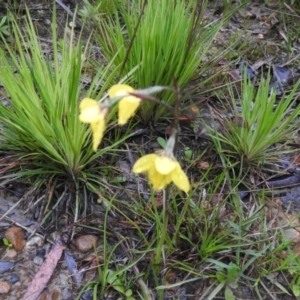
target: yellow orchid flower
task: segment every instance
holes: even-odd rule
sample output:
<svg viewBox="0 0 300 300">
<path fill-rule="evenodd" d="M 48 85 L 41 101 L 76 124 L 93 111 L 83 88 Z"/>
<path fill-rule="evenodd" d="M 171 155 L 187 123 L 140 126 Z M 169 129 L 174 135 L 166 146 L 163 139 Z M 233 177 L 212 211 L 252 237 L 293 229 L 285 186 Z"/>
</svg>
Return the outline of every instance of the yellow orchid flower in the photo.
<svg viewBox="0 0 300 300">
<path fill-rule="evenodd" d="M 141 99 L 134 96 L 131 96 L 127 93 L 136 91 L 130 86 L 125 84 L 118 84 L 111 87 L 108 92 L 110 98 L 112 98 L 118 96 L 123 96 L 125 97 L 121 99 L 118 104 L 118 123 L 119 125 L 123 125 L 127 123 L 130 117 L 134 116 L 134 115 L 139 106 L 141 102 Z"/>
<path fill-rule="evenodd" d="M 93 134 L 93 150 L 96 151 L 103 137 L 106 126 L 107 107 L 101 107 L 101 105 L 96 101 L 92 99 L 88 98 L 84 98 L 81 102 L 80 104 L 80 108 L 81 112 L 79 116 L 79 119 L 81 122 L 91 124 L 91 126 Z"/>
<path fill-rule="evenodd" d="M 155 190 L 160 190 L 165 188 L 168 184 L 172 182 L 181 190 L 188 192 L 190 189 L 190 184 L 188 179 L 186 175 L 182 169 L 179 163 L 174 158 L 164 155 L 154 154 L 150 154 L 144 156 L 137 160 L 133 167 L 133 173 L 140 173 L 147 172 L 148 174 L 149 181 L 153 186 Z"/>
</svg>

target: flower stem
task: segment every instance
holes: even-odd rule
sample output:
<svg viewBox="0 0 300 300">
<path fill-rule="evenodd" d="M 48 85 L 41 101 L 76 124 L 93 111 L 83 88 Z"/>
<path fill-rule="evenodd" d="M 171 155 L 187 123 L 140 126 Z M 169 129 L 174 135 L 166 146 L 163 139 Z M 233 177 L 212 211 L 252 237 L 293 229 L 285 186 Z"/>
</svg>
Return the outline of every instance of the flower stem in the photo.
<svg viewBox="0 0 300 300">
<path fill-rule="evenodd" d="M 160 265 L 163 259 L 164 255 L 164 244 L 166 243 L 168 227 L 168 221 L 169 217 L 168 213 L 167 206 L 168 191 L 165 189 L 162 190 L 163 194 L 163 207 L 162 209 L 160 226 L 157 233 L 159 237 L 158 239 L 157 250 L 154 261 L 154 264 L 158 266 L 156 269 L 159 273 L 160 268 L 159 264 Z"/>
</svg>

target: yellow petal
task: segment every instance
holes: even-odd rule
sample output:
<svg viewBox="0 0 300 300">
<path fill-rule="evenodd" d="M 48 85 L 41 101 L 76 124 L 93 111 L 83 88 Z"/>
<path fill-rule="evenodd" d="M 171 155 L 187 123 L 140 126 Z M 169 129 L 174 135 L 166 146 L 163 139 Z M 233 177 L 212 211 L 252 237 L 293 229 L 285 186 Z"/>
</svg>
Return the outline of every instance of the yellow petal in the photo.
<svg viewBox="0 0 300 300">
<path fill-rule="evenodd" d="M 106 124 L 105 123 L 105 119 L 103 119 L 97 122 L 91 123 L 91 127 L 93 132 L 93 150 L 96 151 L 99 145 L 100 144 L 104 134 Z"/>
<path fill-rule="evenodd" d="M 176 163 L 176 167 L 171 174 L 171 178 L 175 185 L 181 190 L 182 190 L 187 193 L 190 189 L 190 184 L 188 178 L 184 172 L 181 168 L 180 164 L 177 161 Z"/>
<path fill-rule="evenodd" d="M 128 119 L 134 115 L 140 104 L 140 99 L 136 97 L 130 96 L 128 96 L 119 101 L 119 107 L 118 105 L 119 111 L 118 116 L 119 114 L 118 123 L 119 125 L 123 125 L 127 123 Z"/>
<path fill-rule="evenodd" d="M 118 85 L 114 85 L 109 89 L 108 94 L 110 98 L 112 98 L 116 96 L 128 95 L 128 92 L 134 92 L 134 90 L 131 86 L 124 84 L 116 84 Z"/>
<path fill-rule="evenodd" d="M 177 162 L 170 158 L 166 156 L 158 156 L 155 161 L 155 166 L 157 171 L 162 174 L 168 174 L 174 170 Z"/>
<path fill-rule="evenodd" d="M 79 116 L 79 120 L 84 123 L 91 123 L 99 121 L 99 107 L 97 112 L 94 108 L 88 108 L 81 112 Z"/>
<path fill-rule="evenodd" d="M 91 107 L 99 107 L 99 103 L 96 101 L 90 98 L 84 98 L 80 103 L 80 110 L 84 110 Z"/>
<path fill-rule="evenodd" d="M 165 175 L 161 174 L 154 169 L 150 169 L 148 173 L 149 182 L 152 184 L 154 189 L 157 190 L 161 190 L 167 187 L 167 185 L 172 181 L 170 175 Z"/>
<path fill-rule="evenodd" d="M 156 154 L 149 154 L 142 157 L 137 160 L 133 167 L 133 172 L 136 173 L 140 173 L 145 172 L 152 168 L 155 169 L 154 162 L 157 156 Z"/>
<path fill-rule="evenodd" d="M 80 121 L 84 123 L 90 123 L 95 122 L 99 120 L 99 116 L 101 113 L 100 106 L 98 102 L 94 100 L 89 98 L 86 98 L 82 100 L 80 104 L 80 108 L 81 112 L 79 116 Z"/>
</svg>

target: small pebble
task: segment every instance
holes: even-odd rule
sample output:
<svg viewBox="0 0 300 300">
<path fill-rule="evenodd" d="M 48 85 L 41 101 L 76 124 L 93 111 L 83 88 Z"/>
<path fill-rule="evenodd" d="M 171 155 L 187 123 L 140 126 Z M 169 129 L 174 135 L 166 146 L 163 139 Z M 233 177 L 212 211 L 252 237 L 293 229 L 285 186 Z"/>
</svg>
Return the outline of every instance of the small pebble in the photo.
<svg viewBox="0 0 300 300">
<path fill-rule="evenodd" d="M 95 246 L 97 242 L 97 237 L 93 235 L 83 235 L 76 238 L 75 243 L 76 246 L 80 251 L 85 253 L 93 249 Z"/>
<path fill-rule="evenodd" d="M 0 261 L 0 274 L 4 273 L 13 268 L 18 261 L 14 262 L 4 261 Z"/>
<path fill-rule="evenodd" d="M 45 292 L 44 292 L 41 294 L 40 295 L 38 299 L 41 300 L 47 300 L 48 298 Z"/>
<path fill-rule="evenodd" d="M 28 242 L 27 240 L 26 247 L 36 246 L 35 245 L 38 247 L 42 247 L 44 243 L 43 238 L 42 238 L 39 236 L 36 236 L 32 237 Z"/>
<path fill-rule="evenodd" d="M 43 249 L 39 249 L 36 254 L 36 255 L 40 257 L 44 257 L 46 253 L 46 251 L 43 247 Z"/>
<path fill-rule="evenodd" d="M 5 294 L 9 292 L 11 287 L 9 283 L 2 281 L 0 281 L 0 294 Z"/>
<path fill-rule="evenodd" d="M 13 245 L 16 250 L 22 250 L 25 244 L 25 236 L 23 230 L 19 227 L 11 227 L 5 232 L 5 236 L 8 241 Z"/>
<path fill-rule="evenodd" d="M 265 38 L 263 34 L 258 34 L 258 39 L 263 40 Z"/>
<path fill-rule="evenodd" d="M 55 289 L 51 291 L 51 299 L 53 300 L 57 300 L 61 299 L 60 296 L 61 296 L 61 292 L 59 290 Z"/>
<path fill-rule="evenodd" d="M 11 260 L 16 258 L 17 256 L 17 251 L 13 249 L 7 249 L 5 253 L 3 258 L 4 260 L 6 259 Z"/>
<path fill-rule="evenodd" d="M 48 19 L 44 19 L 44 24 L 50 26 L 51 25 L 51 21 Z"/>
<path fill-rule="evenodd" d="M 34 264 L 39 265 L 39 266 L 43 264 L 44 260 L 43 258 L 39 256 L 35 256 L 33 260 Z"/>
<path fill-rule="evenodd" d="M 91 290 L 86 291 L 81 297 L 81 300 L 89 300 L 93 299 L 93 291 Z"/>
<path fill-rule="evenodd" d="M 17 275 L 13 273 L 11 274 L 8 276 L 7 275 L 7 279 L 11 284 L 15 284 L 15 283 L 20 281 L 19 275 L 18 277 Z"/>
</svg>

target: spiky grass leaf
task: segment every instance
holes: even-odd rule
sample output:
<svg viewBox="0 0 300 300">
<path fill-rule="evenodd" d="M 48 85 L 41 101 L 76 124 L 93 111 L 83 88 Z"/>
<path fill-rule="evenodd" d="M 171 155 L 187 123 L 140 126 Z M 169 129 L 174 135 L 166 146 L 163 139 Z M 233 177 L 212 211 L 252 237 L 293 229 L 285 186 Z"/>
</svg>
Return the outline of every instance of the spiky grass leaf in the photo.
<svg viewBox="0 0 300 300">
<path fill-rule="evenodd" d="M 277 147 L 276 143 L 285 143 L 292 138 L 292 134 L 299 126 L 300 122 L 297 117 L 300 111 L 300 106 L 296 104 L 296 92 L 299 86 L 300 82 L 297 83 L 287 97 L 277 100 L 275 92 L 270 92 L 270 76 L 266 80 L 262 78 L 257 91 L 245 74 L 243 82 L 243 88 L 240 102 L 238 102 L 231 91 L 232 104 L 236 119 L 242 119 L 238 124 L 231 121 L 225 121 L 224 131 L 215 133 L 211 135 L 212 139 L 219 139 L 225 146 L 222 152 L 227 153 L 231 156 L 239 156 L 249 164 L 260 165 L 263 163 L 269 162 L 281 153 L 286 153 L 288 150 L 281 150 Z M 239 108 L 237 103 L 241 103 Z"/>
<path fill-rule="evenodd" d="M 143 1 L 129 2 L 121 2 L 120 11 L 113 16 L 101 18 L 99 28 L 101 34 L 95 34 L 108 61 L 118 52 L 115 62 L 119 64 L 124 63 L 123 76 L 134 67 L 138 67 L 132 78 L 132 84 L 139 88 L 143 88 L 154 85 L 172 86 L 175 77 L 179 86 L 183 87 L 195 77 L 207 71 L 208 66 L 202 68 L 197 71 L 200 63 L 207 54 L 216 34 L 225 22 L 225 18 L 217 23 L 203 24 L 202 19 L 207 1 L 203 1 L 200 12 L 198 11 L 197 3 L 193 1 L 149 0 L 142 12 Z M 164 107 L 146 101 L 141 107 L 140 114 L 142 121 L 146 122 L 153 118 L 157 120 L 168 115 L 169 111 Z M 161 98 L 169 104 L 175 103 L 172 92 L 166 91 L 161 94 Z M 141 21 L 138 27 L 139 17 L 142 13 Z"/>
<path fill-rule="evenodd" d="M 0 103 L 0 121 L 2 125 L 0 136 L 0 152 L 5 155 L 10 154 L 20 163 L 13 169 L 1 176 L 11 181 L 22 178 L 23 181 L 28 183 L 42 178 L 47 183 L 51 177 L 51 182 L 55 183 L 57 178 L 64 178 L 65 185 L 68 185 L 71 190 L 76 192 L 74 214 L 76 219 L 79 214 L 79 208 L 83 206 L 86 212 L 87 201 L 79 198 L 79 187 L 83 187 L 82 193 L 87 196 L 88 181 L 101 186 L 104 166 L 99 163 L 99 157 L 110 151 L 114 151 L 130 134 L 126 134 L 119 139 L 110 141 L 106 147 L 101 148 L 96 152 L 92 151 L 91 132 L 89 127 L 79 121 L 79 105 L 82 89 L 81 79 L 90 76 L 89 61 L 82 58 L 88 58 L 88 41 L 86 47 L 82 47 L 81 41 L 75 42 L 72 31 L 70 39 L 65 35 L 59 42 L 56 32 L 56 19 L 53 15 L 52 40 L 52 57 L 45 56 L 29 14 L 23 31 L 15 21 L 13 27 L 15 45 L 8 44 L 3 38 L 4 48 L 0 50 L 1 81 L 7 94 L 8 104 Z M 99 67 L 91 82 L 88 90 L 84 96 L 96 98 L 98 100 L 105 97 L 105 91 L 112 83 L 119 69 L 110 63 L 105 67 Z M 108 129 L 111 123 L 108 121 Z"/>
<path fill-rule="evenodd" d="M 78 119 L 79 110 L 78 103 L 80 88 L 79 78 L 82 70 L 81 51 L 81 45 L 74 47 L 65 43 L 60 50 L 62 59 L 58 61 L 58 48 L 54 49 L 54 64 L 44 57 L 32 23 L 29 19 L 26 26 L 27 32 L 24 37 L 15 23 L 13 27 L 18 55 L 6 42 L 6 50 L 10 58 L 8 60 L 6 51 L 0 50 L 1 64 L 1 81 L 11 100 L 8 106 L 1 103 L 0 119 L 4 126 L 1 136 L 1 150 L 16 153 L 21 156 L 26 154 L 36 161 L 43 157 L 56 165 L 58 169 L 62 168 L 68 173 L 76 175 L 79 171 L 82 149 L 87 148 L 89 133 Z M 53 43 L 56 43 L 56 32 L 53 28 Z"/>
<path fill-rule="evenodd" d="M 24 34 L 15 21 L 13 25 L 15 45 L 16 49 L 5 41 L 5 50 L 0 49 L 1 67 L 1 81 L 9 97 L 9 104 L 0 103 L 0 119 L 3 124 L 3 128 L 0 135 L 2 152 L 9 152 L 27 159 L 32 159 L 32 163 L 39 165 L 43 161 L 45 170 L 50 169 L 55 170 L 59 173 L 64 172 L 73 176 L 78 177 L 82 169 L 92 161 L 104 153 L 104 149 L 95 154 L 92 150 L 90 140 L 90 131 L 87 126 L 81 123 L 78 118 L 79 112 L 79 100 L 82 87 L 80 79 L 86 72 L 82 58 L 87 56 L 87 46 L 83 52 L 80 40 L 75 47 L 73 38 L 68 42 L 66 35 L 61 42 L 57 43 L 56 27 L 52 26 L 52 34 L 53 58 L 45 57 L 30 17 L 28 17 Z M 90 85 L 89 89 L 86 94 L 87 97 L 94 97 L 96 93 L 99 99 L 111 83 L 118 69 L 112 70 L 110 63 L 106 68 L 100 68 Z M 52 24 L 56 24 L 55 15 Z"/>
</svg>

